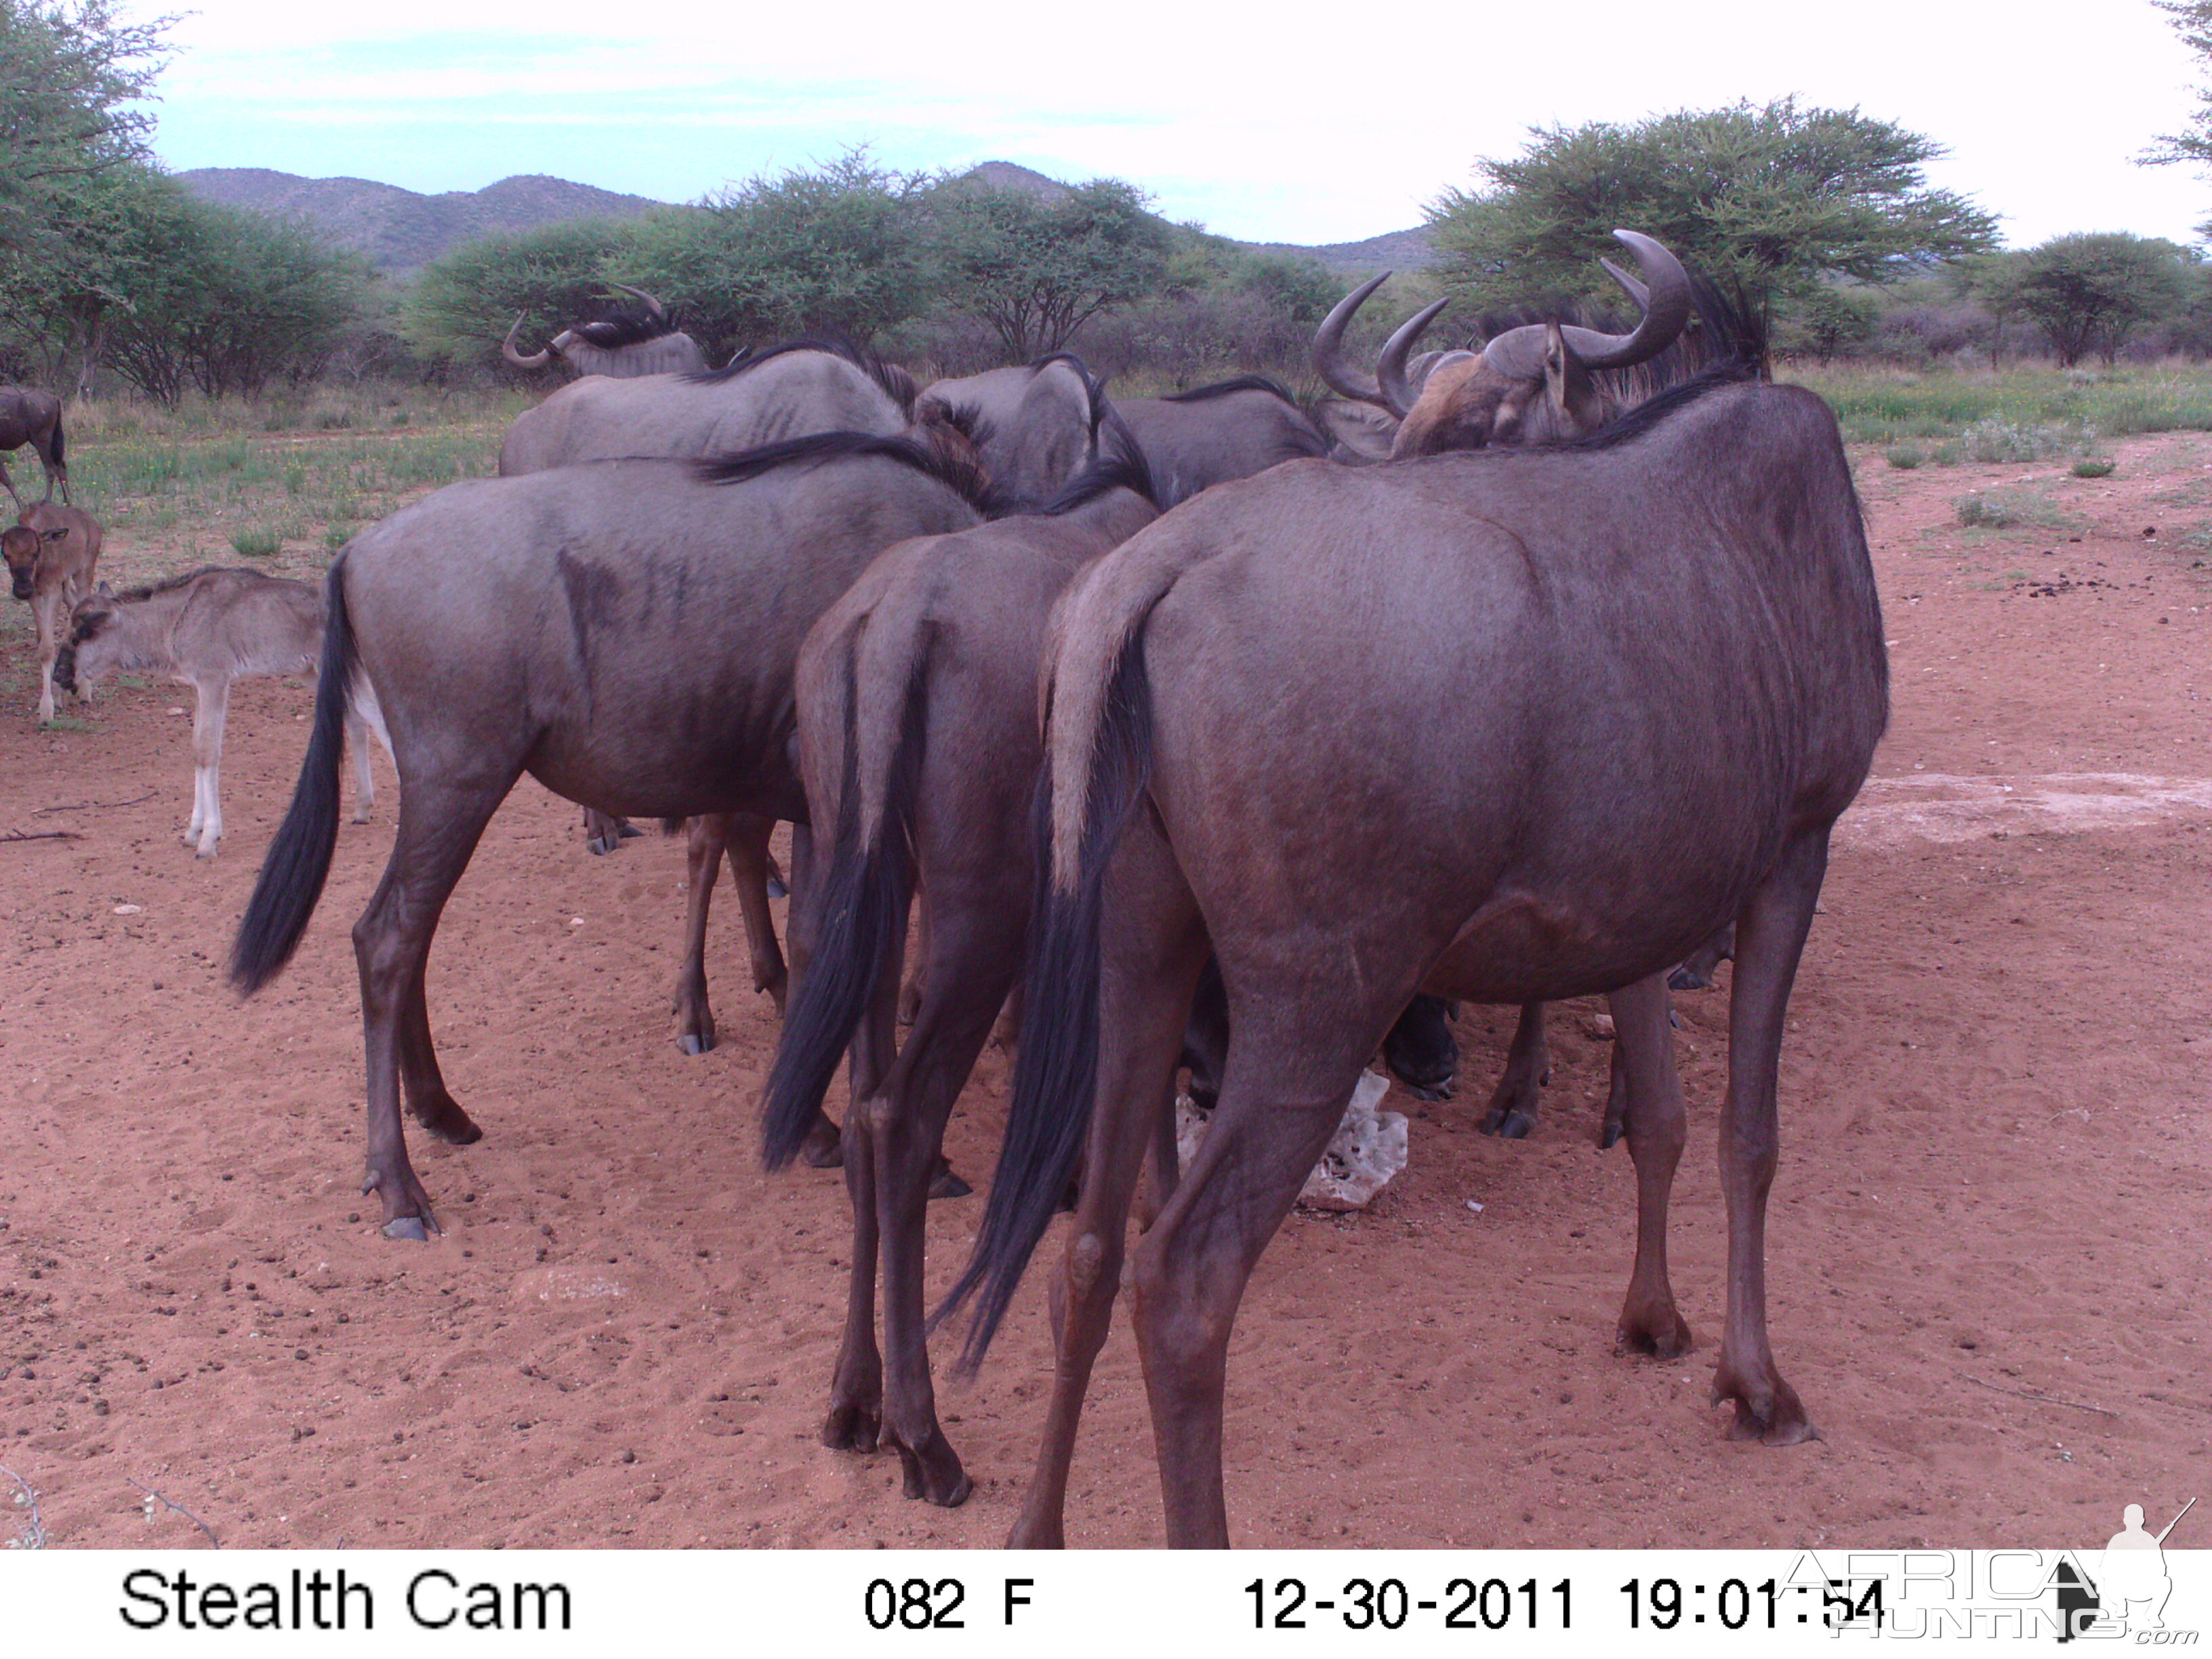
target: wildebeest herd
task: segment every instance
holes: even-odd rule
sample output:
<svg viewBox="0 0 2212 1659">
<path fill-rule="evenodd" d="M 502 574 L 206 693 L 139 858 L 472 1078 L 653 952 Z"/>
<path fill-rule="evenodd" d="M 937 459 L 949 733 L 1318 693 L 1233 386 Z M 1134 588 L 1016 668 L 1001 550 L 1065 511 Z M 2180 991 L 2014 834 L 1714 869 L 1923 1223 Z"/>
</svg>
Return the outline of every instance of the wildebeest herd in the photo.
<svg viewBox="0 0 2212 1659">
<path fill-rule="evenodd" d="M 1484 1127 L 1525 1134 L 1543 1077 L 1542 1002 L 1606 993 L 1617 1033 L 1604 1139 L 1625 1137 L 1638 1174 L 1638 1245 L 1618 1332 L 1623 1347 L 1673 1358 L 1692 1344 L 1667 1273 L 1667 1207 L 1686 1129 L 1669 1027 L 1668 974 L 1733 951 L 1729 1081 L 1719 1148 L 1728 1216 L 1728 1306 L 1712 1390 L 1735 1405 L 1735 1433 L 1783 1446 L 1815 1432 L 1766 1338 L 1764 1232 L 1784 1011 L 1837 820 L 1863 781 L 1887 714 L 1887 667 L 1871 564 L 1836 422 L 1814 395 L 1770 382 L 1755 320 L 1646 237 L 1621 231 L 1640 275 L 1607 267 L 1638 309 L 1626 331 L 1554 315 L 1499 327 L 1476 349 L 1413 355 L 1434 307 L 1395 332 L 1370 374 L 1346 361 L 1345 331 L 1376 283 L 1346 296 L 1316 338 L 1316 368 L 1352 404 L 1319 419 L 1256 376 L 1169 398 L 1118 401 L 1071 355 L 927 386 L 842 340 L 802 339 L 709 370 L 657 301 L 509 359 L 587 371 L 514 423 L 496 477 L 447 487 L 354 538 L 332 562 L 321 599 L 229 641 L 234 673 L 320 666 L 307 758 L 234 942 L 231 976 L 249 994 L 279 972 L 307 929 L 336 850 L 343 753 L 376 731 L 402 782 L 391 860 L 354 933 L 367 1036 L 368 1176 L 388 1237 L 425 1241 L 438 1228 L 399 1112 L 455 1144 L 483 1133 L 447 1090 L 431 1041 L 424 969 L 438 919 L 492 814 L 526 772 L 593 814 L 599 845 L 628 817 L 690 822 L 690 915 L 677 1012 L 688 1052 L 714 1042 L 703 972 L 704 906 L 726 854 L 738 876 L 757 983 L 785 1003 L 785 965 L 769 919 L 769 830 L 791 823 L 788 1009 L 763 1102 L 766 1159 L 842 1166 L 854 1217 L 847 1320 L 821 1437 L 830 1448 L 899 1452 L 908 1496 L 957 1504 L 971 1484 L 936 1414 L 927 1345 L 933 1325 L 972 1308 L 959 1365 L 978 1364 L 1055 1212 L 1074 1208 L 1051 1300 L 1058 1364 L 1016 1544 L 1057 1545 L 1087 1379 L 1125 1281 L 1151 1401 L 1170 1543 L 1224 1545 L 1223 1389 L 1243 1289 L 1378 1051 L 1413 1085 L 1449 1081 L 1446 999 L 1520 1005 L 1522 1026 Z M 926 1203 L 967 1191 L 940 1150 L 947 1118 L 994 1027 L 1017 1054 L 1005 1141 L 972 1259 L 933 1314 L 922 1261 Z M 56 675 L 65 689 L 104 665 L 153 665 L 126 611 L 195 602 L 180 584 L 107 596 L 83 558 L 68 576 L 76 617 Z M 1196 1156 L 1179 1169 L 1173 1104 L 1182 1071 L 1217 1104 Z M 206 742 L 191 833 L 204 852 L 222 829 Z M 824 1109 L 841 1060 L 851 1085 L 840 1124 Z M 222 701 L 204 684 L 202 723 L 219 750 Z"/>
</svg>

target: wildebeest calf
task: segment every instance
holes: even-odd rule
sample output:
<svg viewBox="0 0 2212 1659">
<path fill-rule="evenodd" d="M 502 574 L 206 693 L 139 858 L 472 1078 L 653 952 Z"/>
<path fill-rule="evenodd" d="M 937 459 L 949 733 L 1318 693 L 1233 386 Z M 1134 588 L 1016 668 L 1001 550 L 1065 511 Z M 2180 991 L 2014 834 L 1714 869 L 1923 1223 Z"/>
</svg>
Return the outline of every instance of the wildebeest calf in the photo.
<svg viewBox="0 0 2212 1659">
<path fill-rule="evenodd" d="M 9 568 L 14 598 L 33 604 L 40 662 L 40 690 L 37 716 L 42 723 L 54 719 L 53 677 L 62 617 L 91 591 L 103 537 L 101 526 L 79 509 L 40 503 L 23 511 L 20 523 L 0 531 L 0 549 Z"/>
<path fill-rule="evenodd" d="M 219 767 L 230 686 L 240 677 L 313 672 L 319 665 L 324 629 L 324 598 L 317 585 L 241 568 L 211 568 L 115 595 L 103 586 L 76 607 L 70 639 L 59 655 L 55 674 L 64 690 L 88 689 L 111 672 L 148 672 L 195 686 L 195 803 L 183 838 L 203 858 L 214 855 L 223 829 L 219 796 Z M 372 690 L 364 678 L 353 685 L 345 721 L 359 780 L 355 822 L 366 822 L 374 798 L 364 731 L 372 729 L 390 754 L 390 741 Z"/>
</svg>

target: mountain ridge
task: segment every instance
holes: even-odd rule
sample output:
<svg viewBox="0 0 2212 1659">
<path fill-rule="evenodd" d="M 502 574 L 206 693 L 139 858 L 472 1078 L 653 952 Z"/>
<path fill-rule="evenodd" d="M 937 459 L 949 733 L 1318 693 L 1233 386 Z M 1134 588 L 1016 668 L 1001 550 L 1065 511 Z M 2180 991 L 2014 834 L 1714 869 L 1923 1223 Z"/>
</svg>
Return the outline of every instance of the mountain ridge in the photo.
<svg viewBox="0 0 2212 1659">
<path fill-rule="evenodd" d="M 404 277 L 472 240 L 586 220 L 629 219 L 672 204 L 541 174 L 513 175 L 477 191 L 427 194 L 352 176 L 312 179 L 270 168 L 208 167 L 179 172 L 176 178 L 192 193 L 213 203 L 311 223 L 337 246 L 360 253 L 386 275 Z M 1222 239 L 1249 252 L 1310 258 L 1334 274 L 1362 276 L 1387 268 L 1407 270 L 1426 266 L 1432 256 L 1428 231 L 1419 226 L 1350 242 L 1314 245 Z M 979 163 L 960 177 L 993 189 L 1021 191 L 1049 202 L 1067 192 L 1068 185 L 1017 163 L 993 159 Z"/>
</svg>

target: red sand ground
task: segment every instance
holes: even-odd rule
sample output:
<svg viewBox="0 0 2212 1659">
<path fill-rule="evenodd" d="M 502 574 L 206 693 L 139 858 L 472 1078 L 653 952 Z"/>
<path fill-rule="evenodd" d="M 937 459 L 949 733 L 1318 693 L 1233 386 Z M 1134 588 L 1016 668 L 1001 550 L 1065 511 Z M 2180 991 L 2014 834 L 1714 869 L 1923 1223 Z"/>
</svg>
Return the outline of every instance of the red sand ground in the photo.
<svg viewBox="0 0 2212 1659">
<path fill-rule="evenodd" d="M 2212 556 L 2185 538 L 2212 509 L 2212 443 L 2187 436 L 2123 444 L 2118 475 L 2092 484 L 2047 468 L 1892 470 L 1861 457 L 1893 645 L 1897 718 L 1865 798 L 1845 825 L 1793 1008 L 1771 1249 L 1774 1345 L 1826 1438 L 1785 1452 L 1732 1443 L 1705 1399 L 1722 1307 L 1722 1221 L 1710 1145 L 1725 1053 L 1723 994 L 1679 999 L 1694 1133 L 1675 1208 L 1675 1278 L 1700 1346 L 1673 1364 L 1614 1358 L 1610 1336 L 1631 1250 L 1631 1167 L 1591 1146 L 1606 1063 L 1583 1006 L 1559 1018 L 1555 1078 L 1535 1139 L 1504 1145 L 1474 1132 L 1511 1022 L 1503 1011 L 1468 1012 L 1461 1100 L 1414 1111 L 1412 1165 L 1369 1214 L 1291 1219 L 1260 1267 L 1231 1366 L 1230 1504 L 1239 1542 L 1288 1545 L 1977 1545 L 2102 1539 L 2126 1500 L 2165 1515 L 2212 1483 L 2208 1105 L 2212 1105 Z M 666 1012 L 680 914 L 680 842 L 586 856 L 573 808 L 526 781 L 498 818 L 444 921 L 430 990 L 448 1081 L 489 1133 L 477 1147 L 415 1149 L 449 1231 L 428 1248 L 383 1241 L 357 1193 L 362 1079 L 349 926 L 382 865 L 393 816 L 343 831 L 331 884 L 298 961 L 268 994 L 241 1006 L 217 969 L 300 758 L 307 692 L 293 684 L 242 687 L 230 723 L 223 855 L 199 864 L 175 840 L 189 803 L 188 694 L 167 686 L 118 693 L 83 733 L 33 729 L 27 616 L 8 609 L 0 742 L 0 830 L 82 836 L 0 845 L 0 1460 L 36 1486 L 58 1545 L 191 1547 L 199 1534 L 173 1513 L 147 1522 L 133 1479 L 159 1489 L 236 1546 L 989 1545 L 1003 1539 L 1034 1449 L 1049 1356 L 1035 1278 L 978 1387 L 945 1390 L 949 1429 L 979 1485 L 956 1512 L 902 1501 L 896 1459 L 832 1454 L 813 1441 L 837 1334 L 848 1222 L 835 1176 L 757 1173 L 753 1110 L 775 1025 L 744 980 L 727 890 L 714 940 L 724 1046 L 702 1060 L 678 1054 Z M 1076 1542 L 1135 1547 L 1159 1538 L 1151 1438 L 1124 1326 L 1094 1387 L 1070 1509 Z M 1951 503 L 1967 488 L 2027 480 L 2045 488 L 2081 531 L 1960 532 Z M 979 1182 L 991 1169 L 1006 1066 L 989 1054 L 952 1130 L 955 1164 Z M 933 1206 L 933 1279 L 945 1283 L 977 1221 L 978 1200 Z M 172 561 L 118 537 L 105 573 L 120 580 Z"/>
</svg>

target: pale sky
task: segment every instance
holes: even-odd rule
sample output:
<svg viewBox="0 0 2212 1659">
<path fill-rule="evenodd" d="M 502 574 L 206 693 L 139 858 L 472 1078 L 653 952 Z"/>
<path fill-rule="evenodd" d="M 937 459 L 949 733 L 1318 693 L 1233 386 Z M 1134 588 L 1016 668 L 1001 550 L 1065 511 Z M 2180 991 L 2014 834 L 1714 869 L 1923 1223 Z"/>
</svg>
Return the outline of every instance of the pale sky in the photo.
<svg viewBox="0 0 2212 1659">
<path fill-rule="evenodd" d="M 2125 230 L 2185 240 L 2212 213 L 2212 183 L 2185 167 L 2140 168 L 2131 158 L 2190 118 L 2202 70 L 2148 0 L 2099 0 L 2062 7 L 1976 0 L 1860 0 L 1838 6 L 1711 0 L 1668 13 L 1649 0 L 1510 4 L 1406 0 L 1387 6 L 1233 8 L 1206 0 L 1121 0 L 1055 9 L 1031 0 L 588 4 L 565 0 L 376 0 L 373 8 L 207 0 L 172 33 L 179 53 L 162 81 L 156 150 L 169 167 L 263 167 L 315 177 L 350 174 L 424 191 L 475 189 L 511 174 L 538 173 L 677 202 L 755 174 L 822 162 L 858 143 L 897 169 L 930 171 L 1004 158 L 1064 179 L 1121 176 L 1151 193 L 1159 212 L 1243 239 L 1320 244 L 1407 228 L 1445 185 L 1468 184 L 1476 157 L 1516 154 L 1531 125 L 1612 120 L 1788 95 L 1901 123 L 1948 148 L 1929 176 L 1996 213 L 2015 246 L 2074 230 Z"/>
</svg>

